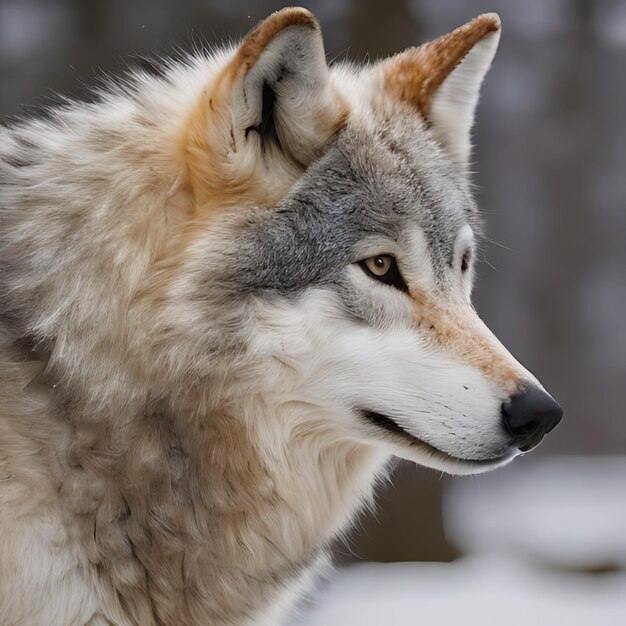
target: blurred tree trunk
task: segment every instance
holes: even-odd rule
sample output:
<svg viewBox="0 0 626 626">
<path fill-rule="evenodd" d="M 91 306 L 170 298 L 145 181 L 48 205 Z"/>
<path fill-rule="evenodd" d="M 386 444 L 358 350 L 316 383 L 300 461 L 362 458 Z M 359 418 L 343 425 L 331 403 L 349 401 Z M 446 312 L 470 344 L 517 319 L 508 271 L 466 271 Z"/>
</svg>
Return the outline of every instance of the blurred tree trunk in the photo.
<svg viewBox="0 0 626 626">
<path fill-rule="evenodd" d="M 396 1 L 382 0 L 360 0 L 352 2 L 352 7 L 349 26 L 351 43 L 349 56 L 357 60 L 383 58 L 394 54 L 414 45 L 419 41 L 417 28 L 413 22 L 409 8 L 409 3 L 401 0 Z"/>
<path fill-rule="evenodd" d="M 550 139 L 544 150 L 537 150 L 538 170 L 543 173 L 542 188 L 546 196 L 546 237 L 550 242 L 543 261 L 545 272 L 539 279 L 535 296 L 536 318 L 542 321 L 537 326 L 537 344 L 542 347 L 542 366 L 557 398 L 562 396 L 567 414 L 576 421 L 583 423 L 593 417 L 599 406 L 610 404 L 618 383 L 604 379 L 594 387 L 588 385 L 588 370 L 579 356 L 586 341 L 593 341 L 591 337 L 580 336 L 580 321 L 572 312 L 579 310 L 581 286 L 588 274 L 587 269 L 594 266 L 603 232 L 607 226 L 599 221 L 590 192 L 594 176 L 602 177 L 606 153 L 606 124 L 600 112 L 606 105 L 592 85 L 598 81 L 597 68 L 607 67 L 602 47 L 593 31 L 594 14 L 598 4 L 593 0 L 575 0 L 569 7 L 571 23 L 575 31 L 570 39 L 567 61 L 559 75 L 554 75 L 555 87 L 549 116 L 544 119 Z M 560 437 L 560 447 L 564 450 L 578 449 L 582 452 L 610 452 L 611 438 L 601 429 L 587 429 L 586 438 L 575 441 Z M 596 111 L 595 115 L 589 117 L 588 111 Z M 570 437 L 576 438 L 577 433 L 573 431 Z"/>
<path fill-rule="evenodd" d="M 420 561 L 451 561 L 459 556 L 458 551 L 447 543 L 444 533 L 442 514 L 442 492 L 447 479 L 442 479 L 440 473 L 420 468 L 411 462 L 399 461 L 393 471 L 390 483 L 378 488 L 375 510 L 365 513 L 359 521 L 346 544 L 338 544 L 335 553 L 339 561 L 361 560 L 383 562 Z"/>
</svg>

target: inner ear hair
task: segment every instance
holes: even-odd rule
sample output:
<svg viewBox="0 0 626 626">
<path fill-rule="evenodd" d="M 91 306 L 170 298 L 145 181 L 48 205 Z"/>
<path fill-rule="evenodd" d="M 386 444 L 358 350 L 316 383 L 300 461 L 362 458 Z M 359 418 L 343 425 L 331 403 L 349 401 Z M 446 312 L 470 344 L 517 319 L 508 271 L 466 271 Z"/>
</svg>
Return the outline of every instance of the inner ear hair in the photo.
<svg viewBox="0 0 626 626">
<path fill-rule="evenodd" d="M 331 136 L 336 132 L 347 116 L 347 107 L 332 85 L 325 55 L 320 27 L 314 16 L 304 8 L 290 8 L 277 12 L 257 26 L 244 40 L 226 70 L 228 80 L 223 83 L 232 86 L 225 98 L 232 111 L 235 124 L 234 133 L 240 132 L 248 139 L 252 130 L 259 135 L 258 145 L 263 149 L 278 148 L 270 151 L 272 158 L 283 157 L 305 165 L 315 158 Z"/>
<path fill-rule="evenodd" d="M 332 82 L 326 60 L 320 28 L 314 16 L 305 9 L 291 8 L 277 12 L 262 22 L 246 36 L 229 61 L 204 91 L 190 117 L 184 141 L 184 156 L 192 186 L 200 204 L 221 198 L 227 185 L 229 199 L 235 187 L 248 198 L 254 188 L 254 198 L 263 198 L 263 202 L 272 202 L 286 191 L 297 175 L 321 154 L 328 142 L 343 126 L 349 114 L 347 102 Z M 270 180 L 264 175 L 264 168 L 270 165 L 279 173 Z"/>
<path fill-rule="evenodd" d="M 328 73 L 319 29 L 307 24 L 285 24 L 283 28 L 269 41 L 252 66 L 248 68 L 242 78 L 240 97 L 242 106 L 240 119 L 246 138 L 252 129 L 259 134 L 261 147 L 265 148 L 271 143 L 292 156 L 296 156 L 291 139 L 306 131 L 306 125 L 315 124 L 308 109 L 328 87 Z"/>
<path fill-rule="evenodd" d="M 481 84 L 496 52 L 500 35 L 500 20 L 498 15 L 491 13 L 482 15 L 453 31 L 419 47 L 410 49 L 382 63 L 386 92 L 409 104 L 420 113 L 436 139 L 463 171 L 467 171 L 471 150 L 470 134 Z"/>
<path fill-rule="evenodd" d="M 268 143 L 274 142 L 280 148 L 280 139 L 277 131 L 275 114 L 276 94 L 274 87 L 265 81 L 262 87 L 262 109 L 260 122 L 255 125 L 248 126 L 245 130 L 246 139 L 251 131 L 257 132 L 260 135 L 262 148 L 265 149 Z M 282 71 L 276 80 L 276 83 L 282 79 Z"/>
</svg>

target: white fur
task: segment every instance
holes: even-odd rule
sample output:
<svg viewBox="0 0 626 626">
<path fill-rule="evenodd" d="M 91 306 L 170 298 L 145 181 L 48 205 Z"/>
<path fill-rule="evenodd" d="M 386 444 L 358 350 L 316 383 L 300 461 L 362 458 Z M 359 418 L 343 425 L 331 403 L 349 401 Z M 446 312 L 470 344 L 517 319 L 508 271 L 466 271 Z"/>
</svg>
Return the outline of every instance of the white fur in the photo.
<svg viewBox="0 0 626 626">
<path fill-rule="evenodd" d="M 444 351 L 438 351 L 417 333 L 403 304 L 387 298 L 388 329 L 381 330 L 354 324 L 345 314 L 335 294 L 324 290 L 310 292 L 296 307 L 278 303 L 261 312 L 255 346 L 260 353 L 270 353 L 275 359 L 274 368 L 267 362 L 264 367 L 266 380 L 276 379 L 275 390 L 268 403 L 281 407 L 286 401 L 312 406 L 311 421 L 327 427 L 332 423 L 337 437 L 381 446 L 390 453 L 410 459 L 423 465 L 458 474 L 481 472 L 511 460 L 518 453 L 509 449 L 507 439 L 501 427 L 500 408 L 505 393 L 478 372 Z M 367 423 L 352 410 L 356 405 L 389 416 L 415 437 L 440 451 L 443 455 L 433 455 L 430 450 L 391 439 L 377 427 Z M 307 423 L 300 411 L 290 418 L 291 427 L 304 427 Z M 371 293 L 373 299 L 387 295 Z M 474 462 L 493 458 L 492 462 Z M 365 286 L 375 292 L 376 286 Z"/>
</svg>

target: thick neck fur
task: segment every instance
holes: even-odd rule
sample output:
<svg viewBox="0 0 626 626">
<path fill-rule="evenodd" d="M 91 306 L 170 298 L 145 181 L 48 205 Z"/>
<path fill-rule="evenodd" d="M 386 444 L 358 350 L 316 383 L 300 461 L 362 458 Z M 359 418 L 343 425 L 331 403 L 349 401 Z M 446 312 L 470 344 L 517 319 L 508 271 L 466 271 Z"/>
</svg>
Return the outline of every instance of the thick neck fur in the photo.
<svg viewBox="0 0 626 626">
<path fill-rule="evenodd" d="M 109 435 L 109 447 L 99 439 L 100 454 L 92 448 L 74 449 L 76 465 L 72 472 L 93 490 L 96 477 L 101 483 L 102 500 L 93 502 L 92 521 L 86 523 L 86 537 L 94 531 L 92 551 L 102 563 L 122 605 L 135 623 L 149 623 L 149 617 L 163 623 L 236 623 L 253 618 L 321 558 L 329 541 L 347 524 L 361 499 L 368 496 L 371 474 L 381 460 L 367 449 L 338 444 L 317 449 L 309 438 L 275 441 L 271 460 L 255 441 L 260 441 L 239 416 L 227 413 L 210 415 L 176 414 L 163 401 L 146 405 L 144 414 L 135 416 L 122 437 Z M 251 420 L 263 423 L 280 415 L 253 415 Z M 77 498 L 84 514 L 84 493 Z"/>
<path fill-rule="evenodd" d="M 176 398 L 128 397 L 97 406 L 93 399 L 59 382 L 50 387 L 52 371 L 43 376 L 34 364 L 22 362 L 24 377 L 30 379 L 25 393 L 47 400 L 46 414 L 24 414 L 11 438 L 28 437 L 30 431 L 55 429 L 55 436 L 30 464 L 30 472 L 37 466 L 58 491 L 58 503 L 80 561 L 94 572 L 106 594 L 113 621 L 147 624 L 238 623 L 258 619 L 263 611 L 279 602 L 295 581 L 303 581 L 311 567 L 324 561 L 327 544 L 348 525 L 356 509 L 371 496 L 372 475 L 381 469 L 385 458 L 366 447 L 332 441 L 323 433 L 290 431 L 279 408 L 270 405 L 267 397 L 248 398 L 244 406 L 225 401 L 221 412 L 204 413 L 202 407 L 216 404 L 207 389 L 188 389 Z M 36 473 L 31 488 L 41 489 Z"/>
</svg>

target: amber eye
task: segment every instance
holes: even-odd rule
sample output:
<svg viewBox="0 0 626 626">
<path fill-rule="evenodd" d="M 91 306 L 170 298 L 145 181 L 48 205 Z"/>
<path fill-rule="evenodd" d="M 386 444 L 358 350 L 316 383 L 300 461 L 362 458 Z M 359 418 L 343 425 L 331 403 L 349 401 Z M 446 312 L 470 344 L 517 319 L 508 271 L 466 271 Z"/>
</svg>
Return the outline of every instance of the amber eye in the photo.
<svg viewBox="0 0 626 626">
<path fill-rule="evenodd" d="M 364 261 L 366 265 L 368 270 L 373 274 L 378 277 L 382 277 L 388 273 L 392 267 L 393 262 L 393 258 L 390 256 L 384 255 L 386 256 L 378 256 L 369 258 Z"/>
<path fill-rule="evenodd" d="M 466 273 L 469 268 L 471 260 L 471 250 L 467 249 L 464 253 L 462 257 L 461 264 L 461 269 L 462 273 Z"/>
<path fill-rule="evenodd" d="M 359 264 L 362 268 L 370 277 L 403 291 L 408 291 L 408 288 L 399 271 L 396 260 L 392 255 L 379 255 L 359 261 Z"/>
</svg>

